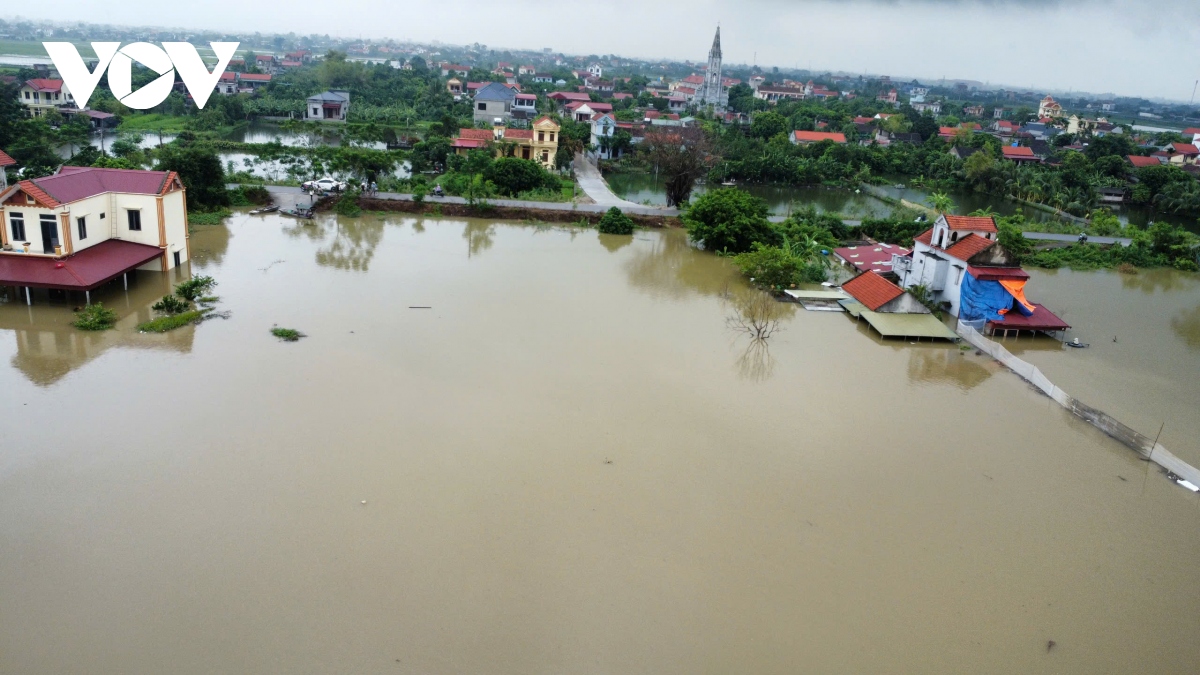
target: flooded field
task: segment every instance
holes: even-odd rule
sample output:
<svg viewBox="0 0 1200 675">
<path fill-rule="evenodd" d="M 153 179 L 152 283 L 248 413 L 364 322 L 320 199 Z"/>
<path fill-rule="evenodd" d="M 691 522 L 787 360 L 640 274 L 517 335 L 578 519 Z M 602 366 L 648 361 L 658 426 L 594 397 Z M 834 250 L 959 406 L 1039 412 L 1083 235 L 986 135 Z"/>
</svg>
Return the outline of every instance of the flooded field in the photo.
<svg viewBox="0 0 1200 675">
<path fill-rule="evenodd" d="M 742 288 L 728 261 L 690 249 L 681 231 L 641 231 L 627 238 L 587 230 L 475 220 L 323 217 L 308 225 L 281 217 L 240 216 L 193 234 L 194 272 L 213 275 L 227 317 L 158 337 L 138 334 L 132 327 L 171 280 L 140 273 L 127 298 L 118 285 L 96 295 L 123 315 L 117 331 L 87 336 L 67 326 L 74 298 L 0 303 L 0 408 L 7 412 L 0 447 L 0 673 L 530 673 L 1190 673 L 1200 626 L 1200 500 L 990 361 L 948 345 L 883 342 L 844 315 L 783 310 L 782 327 L 761 350 L 728 328 L 725 294 Z M 1068 353 L 1047 340 L 1019 352 L 1083 399 L 1102 406 L 1135 397 L 1148 414 L 1128 422 L 1147 432 L 1155 411 L 1196 409 L 1195 370 L 1195 277 L 1036 274 L 1029 293 L 1080 325 L 1095 347 Z M 1129 334 L 1130 352 L 1100 349 L 1107 322 L 1130 323 L 1142 315 L 1154 319 Z M 1196 443 L 1182 422 L 1167 447 L 1194 461 Z M 267 332 L 275 324 L 307 333 L 299 343 L 281 343 Z M 1095 382 L 1118 387 L 1108 400 L 1081 391 Z M 1149 375 L 1126 382 L 1141 349 Z"/>
</svg>

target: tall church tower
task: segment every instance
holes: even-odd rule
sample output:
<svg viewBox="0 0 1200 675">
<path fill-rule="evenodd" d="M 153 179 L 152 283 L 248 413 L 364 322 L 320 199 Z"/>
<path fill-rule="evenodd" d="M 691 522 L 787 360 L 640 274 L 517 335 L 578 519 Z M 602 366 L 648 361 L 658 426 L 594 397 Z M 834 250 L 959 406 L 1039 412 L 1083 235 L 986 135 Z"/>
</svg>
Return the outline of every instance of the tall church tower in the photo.
<svg viewBox="0 0 1200 675">
<path fill-rule="evenodd" d="M 722 54 L 720 40 L 720 29 L 718 25 L 712 46 L 710 50 L 707 69 L 705 77 L 705 82 L 700 101 L 702 105 L 712 105 L 716 111 L 723 111 L 727 103 L 727 94 L 722 86 Z"/>
</svg>

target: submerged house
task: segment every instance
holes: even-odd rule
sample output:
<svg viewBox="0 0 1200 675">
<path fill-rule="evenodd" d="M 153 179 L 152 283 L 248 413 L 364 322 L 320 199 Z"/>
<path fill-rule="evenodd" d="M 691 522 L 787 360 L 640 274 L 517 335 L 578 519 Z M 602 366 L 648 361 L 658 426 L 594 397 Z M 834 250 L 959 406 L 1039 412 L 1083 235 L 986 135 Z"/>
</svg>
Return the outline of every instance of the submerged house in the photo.
<svg viewBox="0 0 1200 675">
<path fill-rule="evenodd" d="M 176 172 L 132 170 L 65 166 L 52 176 L 19 181 L 0 194 L 0 286 L 25 287 L 26 302 L 31 302 L 30 287 L 87 292 L 137 268 L 165 272 L 190 259 L 185 187 Z"/>
<path fill-rule="evenodd" d="M 892 265 L 905 289 L 922 286 L 934 301 L 939 302 L 962 321 L 987 331 L 1064 331 L 1070 326 L 1043 306 L 1027 300 L 1023 292 L 1029 276 L 997 241 L 998 233 L 993 217 L 941 215 L 933 227 L 915 238 L 912 253 L 907 256 L 896 255 Z"/>
</svg>

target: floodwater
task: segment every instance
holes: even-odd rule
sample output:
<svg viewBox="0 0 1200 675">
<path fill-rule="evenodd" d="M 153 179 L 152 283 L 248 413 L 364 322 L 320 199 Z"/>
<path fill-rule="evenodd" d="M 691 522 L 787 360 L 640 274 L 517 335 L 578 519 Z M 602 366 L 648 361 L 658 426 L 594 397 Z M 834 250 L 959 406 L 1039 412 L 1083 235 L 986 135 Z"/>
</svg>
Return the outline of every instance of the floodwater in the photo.
<svg viewBox="0 0 1200 675">
<path fill-rule="evenodd" d="M 784 215 L 811 205 L 819 212 L 839 213 L 850 219 L 858 219 L 868 217 L 885 217 L 893 211 L 890 205 L 867 194 L 844 190 L 810 186 L 739 184 L 739 188 L 763 199 L 772 214 Z M 605 175 L 605 180 L 616 195 L 631 202 L 662 206 L 666 204 L 665 184 L 650 173 L 615 173 Z M 709 189 L 723 187 L 716 184 L 701 184 L 694 187 L 692 195 L 693 199 Z"/>
<path fill-rule="evenodd" d="M 219 307 L 230 315 L 164 336 L 139 336 L 130 325 L 168 281 L 140 273 L 126 307 L 119 285 L 97 295 L 125 313 L 118 330 L 87 337 L 65 327 L 74 298 L 0 306 L 0 526 L 0 672 L 584 673 L 1191 673 L 1200 626 L 1200 500 L 1000 367 L 952 345 L 882 341 L 845 315 L 779 307 L 781 330 L 757 348 L 726 325 L 743 287 L 727 261 L 689 248 L 680 230 L 603 237 L 591 230 L 475 220 L 321 217 L 313 225 L 273 216 L 237 216 L 193 235 L 194 271 L 218 278 Z M 1033 286 L 1060 307 L 1076 302 L 1062 277 L 1037 277 Z M 1131 391 L 1146 400 L 1180 394 L 1140 380 Z M 281 343 L 267 332 L 274 323 L 309 335 L 298 343 Z M 1110 289 L 1160 304 L 1164 297 L 1118 284 Z"/>
</svg>

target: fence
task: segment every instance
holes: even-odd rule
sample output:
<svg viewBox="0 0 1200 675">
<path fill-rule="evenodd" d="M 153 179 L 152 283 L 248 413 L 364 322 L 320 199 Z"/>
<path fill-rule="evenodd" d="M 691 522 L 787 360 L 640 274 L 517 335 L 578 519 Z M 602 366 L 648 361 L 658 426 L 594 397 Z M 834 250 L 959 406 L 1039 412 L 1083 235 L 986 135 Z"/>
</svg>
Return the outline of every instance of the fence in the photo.
<svg viewBox="0 0 1200 675">
<path fill-rule="evenodd" d="M 1036 367 L 1013 355 L 1000 344 L 983 336 L 972 323 L 959 320 L 956 331 L 971 345 L 992 357 L 1077 416 L 1129 447 L 1143 457 L 1158 464 L 1169 471 L 1195 485 L 1200 485 L 1200 471 L 1178 458 L 1157 442 L 1122 423 L 1111 416 L 1076 399 L 1054 384 Z"/>
</svg>

